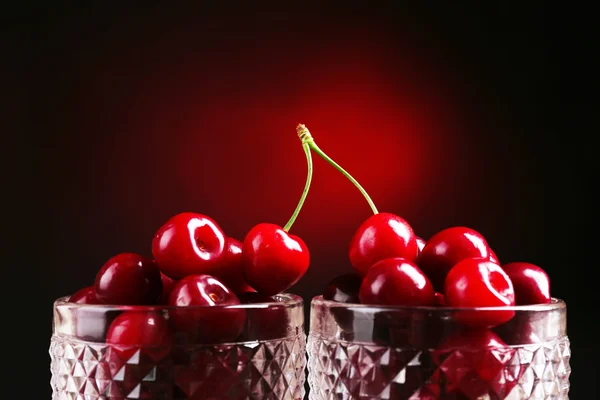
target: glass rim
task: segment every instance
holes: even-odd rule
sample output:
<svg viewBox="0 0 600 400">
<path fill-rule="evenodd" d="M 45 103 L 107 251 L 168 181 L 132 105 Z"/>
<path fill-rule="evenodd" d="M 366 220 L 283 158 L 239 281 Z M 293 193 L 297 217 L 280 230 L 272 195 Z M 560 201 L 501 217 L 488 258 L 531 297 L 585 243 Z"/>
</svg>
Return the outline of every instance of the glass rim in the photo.
<svg viewBox="0 0 600 400">
<path fill-rule="evenodd" d="M 447 313 L 451 313 L 469 311 L 509 311 L 534 312 L 558 310 L 566 309 L 566 303 L 563 299 L 552 297 L 550 303 L 541 304 L 506 306 L 480 307 L 461 307 L 439 306 L 406 306 L 384 305 L 372 305 L 356 303 L 343 303 L 324 299 L 322 294 L 311 298 L 311 305 L 322 305 L 328 308 L 342 308 L 351 310 L 387 311 L 413 311 Z"/>
<path fill-rule="evenodd" d="M 198 305 L 184 306 L 162 305 L 129 305 L 107 304 L 90 304 L 70 302 L 69 300 L 70 296 L 62 296 L 54 301 L 54 308 L 84 309 L 110 311 L 134 311 L 138 312 L 151 311 L 188 310 L 199 310 L 203 309 L 218 310 L 241 309 L 263 309 L 275 306 L 281 306 L 288 308 L 302 307 L 304 302 L 303 298 L 295 294 L 289 293 L 280 293 L 275 295 L 283 300 L 282 301 L 260 302 L 244 304 L 228 305 Z"/>
</svg>

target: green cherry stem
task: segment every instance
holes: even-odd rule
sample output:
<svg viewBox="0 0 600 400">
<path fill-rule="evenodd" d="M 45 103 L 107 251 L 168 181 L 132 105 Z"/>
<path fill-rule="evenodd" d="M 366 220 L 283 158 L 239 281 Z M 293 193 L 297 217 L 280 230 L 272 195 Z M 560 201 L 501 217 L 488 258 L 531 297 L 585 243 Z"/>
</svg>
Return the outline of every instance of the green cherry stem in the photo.
<svg viewBox="0 0 600 400">
<path fill-rule="evenodd" d="M 289 220 L 283 229 L 284 231 L 289 232 L 289 231 L 294 223 L 302 208 L 309 191 L 312 179 L 313 171 L 313 167 L 311 151 L 309 146 L 307 142 L 300 137 L 302 140 L 302 145 L 306 158 L 308 171 L 305 186 L 300 199 L 294 212 Z"/>
<path fill-rule="evenodd" d="M 357 188 L 366 200 L 374 214 L 378 214 L 378 211 L 374 203 L 368 194 L 360 184 L 346 171 L 338 164 L 320 149 L 314 141 L 308 129 L 304 124 L 298 124 L 297 129 L 298 135 L 302 141 L 303 145 L 306 145 L 341 173 Z"/>
</svg>

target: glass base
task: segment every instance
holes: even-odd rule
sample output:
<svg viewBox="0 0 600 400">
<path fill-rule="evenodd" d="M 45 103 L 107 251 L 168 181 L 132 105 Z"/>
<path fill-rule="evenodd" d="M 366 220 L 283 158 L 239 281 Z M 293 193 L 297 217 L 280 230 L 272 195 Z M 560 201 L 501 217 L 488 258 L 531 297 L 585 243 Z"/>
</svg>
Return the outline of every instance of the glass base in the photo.
<svg viewBox="0 0 600 400">
<path fill-rule="evenodd" d="M 310 334 L 308 340 L 309 398 L 313 400 L 332 399 L 382 399 L 433 400 L 568 400 L 570 367 L 570 345 L 567 337 L 541 343 L 514 346 L 498 349 L 490 348 L 473 350 L 457 349 L 448 351 L 404 349 L 373 344 L 323 339 L 319 334 Z"/>
<path fill-rule="evenodd" d="M 50 346 L 53 400 L 85 400 L 134 399 L 170 400 L 231 399 L 271 399 L 302 400 L 305 394 L 305 335 L 301 334 L 287 339 L 198 346 L 177 346 L 172 349 L 108 345 L 100 343 L 87 342 L 63 336 L 53 335 Z"/>
</svg>

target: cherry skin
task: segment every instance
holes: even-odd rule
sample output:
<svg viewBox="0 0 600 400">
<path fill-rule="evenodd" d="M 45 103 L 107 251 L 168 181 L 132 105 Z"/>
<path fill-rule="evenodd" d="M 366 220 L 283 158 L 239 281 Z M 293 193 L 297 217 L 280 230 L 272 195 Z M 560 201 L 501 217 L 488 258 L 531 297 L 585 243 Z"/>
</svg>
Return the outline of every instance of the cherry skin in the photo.
<svg viewBox="0 0 600 400">
<path fill-rule="evenodd" d="M 362 282 L 359 293 L 359 297 L 362 304 L 381 305 L 415 306 L 433 306 L 437 304 L 433 288 L 427 277 L 423 273 L 413 262 L 405 259 L 396 257 L 382 260 L 378 262 L 369 269 Z"/>
<path fill-rule="evenodd" d="M 351 239 L 349 251 L 349 258 L 353 268 L 359 275 L 364 276 L 369 268 L 377 262 L 387 258 L 400 257 L 410 261 L 414 261 L 419 253 L 417 239 L 411 226 L 403 219 L 396 215 L 388 213 L 379 213 L 371 216 L 361 224 Z"/>
<path fill-rule="evenodd" d="M 94 286 L 89 286 L 81 289 L 77 291 L 69 297 L 69 302 L 83 304 L 102 304 L 98 300 L 95 294 Z"/>
<path fill-rule="evenodd" d="M 110 344 L 146 347 L 165 347 L 170 345 L 171 341 L 171 334 L 168 323 L 164 316 L 157 312 L 153 311 L 125 311 L 114 319 L 108 330 L 106 338 L 106 342 Z"/>
<path fill-rule="evenodd" d="M 242 253 L 242 242 L 234 238 L 228 237 L 226 239 L 226 256 L 222 264 L 217 268 L 212 269 L 208 274 L 213 275 L 223 283 L 236 294 L 241 293 L 254 291 L 245 280 L 243 272 Z"/>
<path fill-rule="evenodd" d="M 435 292 L 436 304 L 439 306 L 444 306 L 448 305 L 446 303 L 444 294 L 437 292 Z"/>
<path fill-rule="evenodd" d="M 238 297 L 216 278 L 209 275 L 199 274 L 188 276 L 174 283 L 169 296 L 169 305 L 179 307 L 173 311 L 173 320 L 176 331 L 176 335 L 185 341 L 197 343 L 206 343 L 229 342 L 235 340 L 242 330 L 245 318 L 245 310 L 238 308 L 226 308 L 222 306 L 233 306 L 241 304 Z"/>
<path fill-rule="evenodd" d="M 500 262 L 495 252 L 491 249 L 488 251 L 490 251 L 489 260 L 499 265 L 500 265 Z"/>
<path fill-rule="evenodd" d="M 503 398 L 508 395 L 517 383 L 517 379 L 507 380 L 502 372 L 506 364 L 511 358 L 515 350 L 511 348 L 495 333 L 486 329 L 477 329 L 475 330 L 459 330 L 445 339 L 441 345 L 433 352 L 435 361 L 444 376 L 446 394 L 463 394 L 469 399 L 478 399 L 490 395 L 494 398 Z"/>
<path fill-rule="evenodd" d="M 159 302 L 162 291 L 162 285 L 160 272 L 154 261 L 138 254 L 132 253 L 121 253 L 109 259 L 100 270 L 96 276 L 94 288 L 97 299 L 102 303 L 107 304 L 130 305 L 153 305 Z"/>
<path fill-rule="evenodd" d="M 500 266 L 488 260 L 472 258 L 461 261 L 452 268 L 446 277 L 444 297 L 446 304 L 451 307 L 465 308 L 472 307 L 502 307 L 515 305 L 515 294 L 513 285 L 509 277 Z M 515 310 L 476 310 L 472 311 L 461 311 L 456 313 L 456 319 L 470 326 L 483 327 L 492 327 L 508 321 L 514 316 Z"/>
<path fill-rule="evenodd" d="M 152 246 L 152 254 L 161 271 L 166 275 L 175 279 L 179 279 L 189 275 L 202 274 L 219 267 L 225 259 L 226 255 L 225 235 L 222 230 L 213 219 L 205 215 L 189 212 L 184 212 L 171 217 L 164 225 L 159 228 L 153 239 Z"/>
<path fill-rule="evenodd" d="M 360 287 L 362 283 L 362 276 L 352 272 L 338 276 L 329 282 L 323 294 L 323 299 L 344 303 L 360 303 L 359 294 Z"/>
<path fill-rule="evenodd" d="M 112 377 L 118 375 L 120 371 L 123 375 L 120 379 L 120 388 L 123 392 L 130 393 L 140 382 L 139 371 L 135 368 L 123 368 L 131 358 L 135 356 L 138 351 L 146 357 L 156 356 L 162 358 L 170 352 L 172 340 L 172 336 L 168 322 L 162 314 L 156 311 L 138 310 L 124 311 L 114 319 L 110 325 L 106 335 L 106 342 L 109 346 L 106 357 Z M 139 398 L 150 398 L 150 393 L 145 393 L 148 389 L 141 385 L 142 393 Z M 101 378 L 100 369 L 96 377 Z"/>
<path fill-rule="evenodd" d="M 503 265 L 502 268 L 510 278 L 513 284 L 515 292 L 516 305 L 546 304 L 551 302 L 550 289 L 550 280 L 546 272 L 538 266 L 530 263 L 522 262 L 514 262 Z"/>
<path fill-rule="evenodd" d="M 431 237 L 418 256 L 416 263 L 431 281 L 435 290 L 439 292 L 443 292 L 445 279 L 451 268 L 460 261 L 469 258 L 478 258 L 489 259 L 490 253 L 490 249 L 484 237 L 474 230 L 464 227 L 451 227 L 438 232 Z"/>
<path fill-rule="evenodd" d="M 161 272 L 160 275 L 161 275 L 162 287 L 162 292 L 161 296 L 160 303 L 164 305 L 168 304 L 168 299 L 170 291 L 175 281 L 175 280 L 169 277 Z"/>
<path fill-rule="evenodd" d="M 420 237 L 416 237 L 419 254 L 421 254 L 420 253 L 426 244 L 427 242 L 423 239 Z"/>
<path fill-rule="evenodd" d="M 258 292 L 265 295 L 272 295 L 280 293 L 294 285 L 307 271 L 310 261 L 309 251 L 305 244 L 299 237 L 289 234 L 276 224 L 262 223 L 253 227 L 245 237 L 242 247 L 242 259 L 244 276 L 249 285 Z"/>
</svg>

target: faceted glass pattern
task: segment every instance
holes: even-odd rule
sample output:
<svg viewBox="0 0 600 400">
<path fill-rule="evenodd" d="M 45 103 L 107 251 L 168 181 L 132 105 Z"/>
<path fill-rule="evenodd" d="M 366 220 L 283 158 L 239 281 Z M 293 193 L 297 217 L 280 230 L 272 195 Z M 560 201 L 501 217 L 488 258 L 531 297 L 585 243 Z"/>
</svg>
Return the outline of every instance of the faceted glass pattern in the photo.
<svg viewBox="0 0 600 400">
<path fill-rule="evenodd" d="M 136 399 L 159 400 L 244 399 L 280 399 L 299 400 L 305 397 L 306 338 L 303 327 L 302 301 L 296 299 L 294 304 L 287 306 L 287 328 L 283 337 L 258 339 L 246 330 L 244 339 L 251 339 L 233 343 L 207 344 L 175 343 L 169 347 L 127 346 L 109 345 L 99 340 L 91 341 L 69 334 L 70 326 L 81 331 L 81 321 L 77 323 L 77 318 L 64 318 L 78 314 L 71 311 L 86 306 L 81 304 L 75 308 L 61 309 L 55 313 L 55 327 L 50 346 L 53 400 L 113 400 Z M 96 307 L 95 313 L 85 313 L 101 316 L 105 322 L 113 319 Z M 102 319 L 93 317 L 100 328 Z M 86 320 L 86 327 L 92 326 L 91 321 Z M 261 333 L 254 327 L 251 332 Z"/>
<path fill-rule="evenodd" d="M 322 300 L 320 296 L 313 300 L 311 314 L 311 329 L 308 340 L 308 381 L 310 388 L 309 396 L 310 400 L 333 399 L 483 400 L 568 400 L 570 367 L 570 346 L 566 331 L 566 308 L 561 300 L 545 306 L 515 308 L 515 317 L 506 325 L 493 328 L 494 336 L 502 339 L 502 346 L 458 348 L 445 348 L 438 343 L 444 343 L 444 338 L 457 332 L 453 311 L 438 309 L 395 310 L 361 306 L 347 306 Z M 469 336 L 468 330 L 460 333 Z"/>
<path fill-rule="evenodd" d="M 310 399 L 408 399 L 412 400 L 461 399 L 496 399 L 501 400 L 545 399 L 568 400 L 570 367 L 569 363 L 570 353 L 569 342 L 567 337 L 547 343 L 512 347 L 506 350 L 483 349 L 478 351 L 468 351 L 466 357 L 490 364 L 494 375 L 482 376 L 471 370 L 465 370 L 461 359 L 465 359 L 465 351 L 457 350 L 443 352 L 402 349 L 374 345 L 324 340 L 316 334 L 308 338 Z"/>
</svg>

